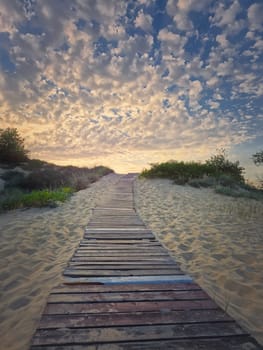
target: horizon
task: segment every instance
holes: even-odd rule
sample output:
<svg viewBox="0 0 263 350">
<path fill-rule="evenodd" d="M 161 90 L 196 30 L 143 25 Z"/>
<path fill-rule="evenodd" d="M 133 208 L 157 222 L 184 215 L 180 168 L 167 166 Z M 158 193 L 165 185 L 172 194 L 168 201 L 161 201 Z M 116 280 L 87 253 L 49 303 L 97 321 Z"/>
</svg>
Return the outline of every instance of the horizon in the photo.
<svg viewBox="0 0 263 350">
<path fill-rule="evenodd" d="M 159 163 L 173 159 L 180 161 L 204 161 L 222 148 L 226 149 L 230 160 L 239 162 L 246 169 L 245 177 L 253 181 L 262 175 L 262 168 L 253 165 L 252 155 L 263 148 L 263 85 L 262 81 L 263 65 L 263 5 L 261 1 L 228 0 L 217 2 L 210 0 L 171 0 L 155 1 L 149 0 L 123 1 L 97 0 L 93 1 L 69 0 L 52 2 L 30 1 L 11 2 L 3 0 L 0 5 L 0 112 L 1 128 L 13 127 L 18 129 L 32 157 L 61 165 L 89 166 L 102 165 L 108 166 L 118 173 L 139 172 L 153 163 Z"/>
</svg>

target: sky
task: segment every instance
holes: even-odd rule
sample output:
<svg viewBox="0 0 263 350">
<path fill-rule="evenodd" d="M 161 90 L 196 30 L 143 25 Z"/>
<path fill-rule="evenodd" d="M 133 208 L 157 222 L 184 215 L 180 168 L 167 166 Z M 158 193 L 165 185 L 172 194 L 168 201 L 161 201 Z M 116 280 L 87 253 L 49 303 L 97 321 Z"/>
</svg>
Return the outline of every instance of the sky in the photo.
<svg viewBox="0 0 263 350">
<path fill-rule="evenodd" d="M 255 176 L 259 169 L 252 162 L 251 155 L 263 148 L 263 2 L 246 0 L 158 0 L 0 0 L 0 128 L 15 127 L 24 138 L 31 157 L 63 165 L 69 164 L 83 166 L 106 165 L 121 173 L 140 171 L 153 163 L 170 160 L 203 161 L 222 148 L 226 149 L 231 160 L 239 160 L 246 167 L 247 177 Z"/>
</svg>

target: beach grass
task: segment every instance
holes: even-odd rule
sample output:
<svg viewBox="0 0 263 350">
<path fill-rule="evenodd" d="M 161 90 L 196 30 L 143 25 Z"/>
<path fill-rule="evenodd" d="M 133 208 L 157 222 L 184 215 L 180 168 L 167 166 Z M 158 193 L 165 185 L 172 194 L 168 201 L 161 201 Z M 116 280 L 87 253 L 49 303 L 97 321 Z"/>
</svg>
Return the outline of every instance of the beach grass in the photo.
<svg viewBox="0 0 263 350">
<path fill-rule="evenodd" d="M 240 166 L 238 161 L 234 162 L 228 160 L 223 150 L 222 152 L 212 157 L 203 163 L 199 162 L 170 161 L 162 163 L 151 164 L 151 169 L 144 169 L 139 176 L 146 178 L 166 178 L 171 180 L 178 185 L 189 185 L 196 188 L 209 187 L 214 189 L 216 193 L 229 196 L 236 197 L 251 198 L 249 199 L 263 200 L 263 191 L 247 183 L 246 182 L 243 175 L 244 169 Z"/>
<path fill-rule="evenodd" d="M 97 166 L 93 168 L 70 166 L 60 166 L 36 159 L 30 160 L 22 163 L 4 164 L 0 164 L 0 212 L 13 209 L 33 207 L 55 207 L 69 198 L 72 193 L 85 189 L 102 177 L 114 171 L 109 168 L 102 166 Z"/>
<path fill-rule="evenodd" d="M 263 191 L 251 187 L 251 188 L 238 187 L 236 188 L 225 186 L 220 185 L 216 185 L 214 189 L 216 193 L 225 195 L 238 198 L 245 198 L 259 200 L 263 201 Z"/>
<path fill-rule="evenodd" d="M 5 192 L 1 195 L 0 204 L 0 211 L 4 211 L 9 210 L 21 208 L 40 207 L 55 207 L 59 205 L 59 203 L 65 202 L 72 194 L 75 191 L 69 187 L 64 187 L 54 190 L 47 190 L 49 189 L 41 190 L 35 190 L 29 193 L 26 193 L 18 189 L 13 189 Z"/>
</svg>

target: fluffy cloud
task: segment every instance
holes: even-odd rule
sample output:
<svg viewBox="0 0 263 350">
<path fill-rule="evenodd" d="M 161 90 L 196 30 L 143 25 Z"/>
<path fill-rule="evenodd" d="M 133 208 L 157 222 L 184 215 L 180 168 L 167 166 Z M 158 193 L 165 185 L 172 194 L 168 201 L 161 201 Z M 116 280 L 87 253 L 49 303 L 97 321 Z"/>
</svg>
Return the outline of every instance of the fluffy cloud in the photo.
<svg viewBox="0 0 263 350">
<path fill-rule="evenodd" d="M 135 26 L 140 28 L 147 32 L 152 30 L 152 17 L 149 15 L 145 15 L 143 11 L 141 9 L 138 14 L 135 20 Z"/>
<path fill-rule="evenodd" d="M 263 4 L 261 3 L 254 3 L 256 4 L 252 4 L 248 9 L 248 13 L 247 13 L 250 26 L 252 30 L 262 30 L 263 28 L 263 20 L 262 22 L 263 14 Z"/>
<path fill-rule="evenodd" d="M 17 126 L 25 138 L 33 156 L 64 164 L 97 164 L 103 162 L 120 170 L 139 170 L 149 162 L 174 158 L 175 150 L 177 158 L 190 158 L 193 148 L 201 160 L 219 147 L 229 147 L 251 138 L 251 133 L 259 134 L 256 117 L 248 119 L 243 115 L 258 116 L 258 101 L 263 88 L 259 81 L 262 47 L 262 39 L 257 32 L 260 28 L 258 13 L 262 7 L 259 3 L 243 8 L 241 2 L 233 1 L 216 5 L 211 1 L 176 1 L 168 0 L 165 8 L 159 8 L 154 1 L 65 0 L 62 7 L 58 1 L 13 2 L 2 0 L 0 19 L 2 24 L 0 60 L 1 113 L 0 117 L 1 127 Z M 247 12 L 247 33 L 241 41 L 233 35 L 241 35 L 239 30 L 229 30 L 238 22 L 237 28 L 243 27 Z M 203 28 L 198 16 L 205 16 L 209 31 Z"/>
</svg>

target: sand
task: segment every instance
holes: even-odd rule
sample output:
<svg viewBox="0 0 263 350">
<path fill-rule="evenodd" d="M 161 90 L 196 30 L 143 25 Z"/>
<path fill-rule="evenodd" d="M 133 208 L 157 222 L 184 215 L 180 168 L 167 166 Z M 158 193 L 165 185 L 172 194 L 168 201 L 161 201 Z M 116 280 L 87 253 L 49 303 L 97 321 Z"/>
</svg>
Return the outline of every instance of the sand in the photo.
<svg viewBox="0 0 263 350">
<path fill-rule="evenodd" d="M 212 189 L 198 189 L 186 186 L 174 185 L 170 180 L 148 180 L 138 179 L 135 188 L 136 207 L 143 220 L 165 246 L 169 249 L 184 271 L 192 276 L 218 303 L 263 345 L 263 203 L 250 199 L 239 199 L 224 196 L 214 193 Z"/>
<path fill-rule="evenodd" d="M 0 329 L 1 349 L 16 350 L 24 350 L 28 349 L 31 338 L 46 302 L 47 297 L 51 289 L 62 281 L 62 271 L 78 245 L 97 201 L 110 190 L 111 185 L 118 180 L 118 175 L 110 174 L 93 184 L 88 188 L 73 195 L 71 199 L 59 207 L 51 209 L 38 209 L 16 210 L 0 215 L 0 255 L 1 259 L 0 270 L 0 282 L 1 286 L 0 295 Z"/>
<path fill-rule="evenodd" d="M 263 204 L 253 200 L 235 199 L 215 194 L 209 189 L 199 189 L 173 185 L 169 180 L 137 180 L 135 186 L 136 206 L 143 219 L 179 262 L 183 270 L 193 276 L 208 292 L 213 298 L 262 343 L 263 307 Z M 118 175 L 110 174 L 85 190 L 78 192 L 67 202 L 55 209 L 40 209 L 16 210 L 0 216 L 0 255 L 1 259 L 0 272 L 1 287 L 0 294 L 0 329 L 1 349 L 18 350 L 26 350 L 45 305 L 47 297 L 51 289 L 62 281 L 62 272 L 77 246 L 92 213 L 92 209 L 102 196 L 106 197 L 112 186 L 118 179 Z"/>
</svg>

